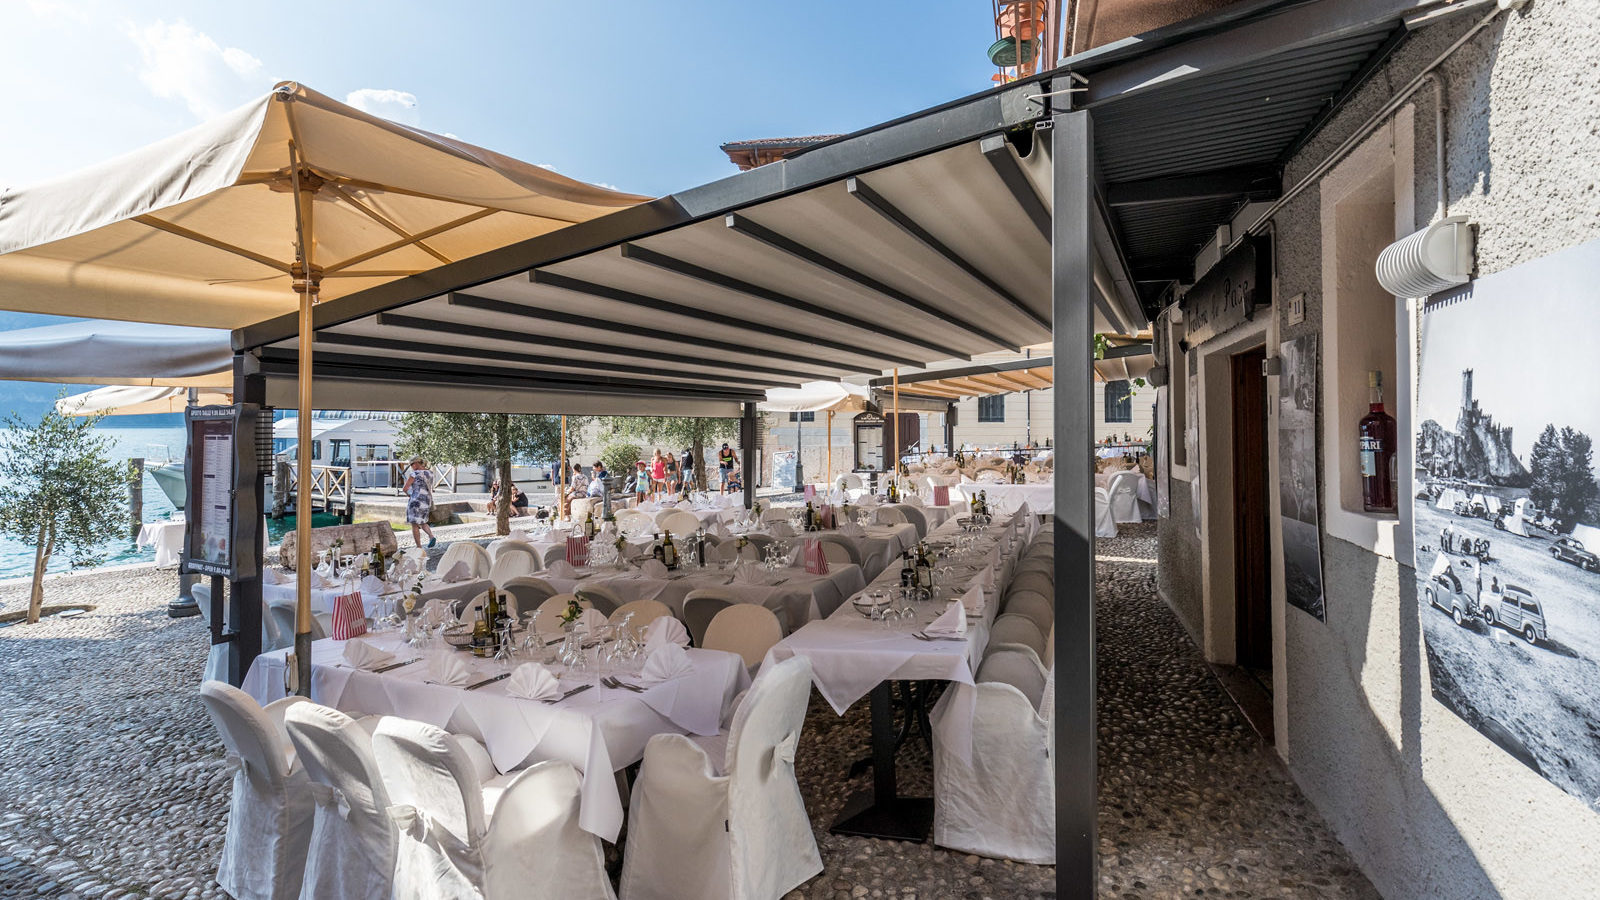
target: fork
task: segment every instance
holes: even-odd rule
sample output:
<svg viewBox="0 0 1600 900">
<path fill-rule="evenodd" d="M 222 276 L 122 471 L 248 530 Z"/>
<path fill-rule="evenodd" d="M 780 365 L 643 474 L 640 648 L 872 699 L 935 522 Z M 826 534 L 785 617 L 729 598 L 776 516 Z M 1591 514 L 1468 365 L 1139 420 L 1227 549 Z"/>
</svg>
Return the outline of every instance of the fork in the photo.
<svg viewBox="0 0 1600 900">
<path fill-rule="evenodd" d="M 590 689 L 593 685 L 591 684 L 584 684 L 564 692 L 559 698 L 540 701 L 549 704 L 553 704 L 558 703 L 576 694 Z"/>
<path fill-rule="evenodd" d="M 643 687 L 621 681 L 615 677 L 607 676 L 602 679 L 602 684 L 607 687 L 615 689 L 624 689 L 638 693 L 642 693 L 645 689 Z"/>
</svg>

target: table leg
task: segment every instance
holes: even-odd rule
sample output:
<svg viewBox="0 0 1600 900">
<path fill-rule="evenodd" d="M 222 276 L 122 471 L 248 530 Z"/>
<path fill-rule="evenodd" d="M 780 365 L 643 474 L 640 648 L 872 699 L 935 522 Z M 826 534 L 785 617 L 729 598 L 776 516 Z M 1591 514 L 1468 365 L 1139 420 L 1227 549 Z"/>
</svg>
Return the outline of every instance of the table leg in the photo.
<svg viewBox="0 0 1600 900">
<path fill-rule="evenodd" d="M 872 789 L 857 792 L 848 802 L 830 830 L 836 834 L 922 842 L 927 840 L 931 831 L 933 812 L 933 798 L 911 798 L 898 796 L 895 771 L 895 754 L 898 736 L 893 714 L 890 682 L 884 681 L 872 689 L 870 701 L 874 783 Z"/>
</svg>

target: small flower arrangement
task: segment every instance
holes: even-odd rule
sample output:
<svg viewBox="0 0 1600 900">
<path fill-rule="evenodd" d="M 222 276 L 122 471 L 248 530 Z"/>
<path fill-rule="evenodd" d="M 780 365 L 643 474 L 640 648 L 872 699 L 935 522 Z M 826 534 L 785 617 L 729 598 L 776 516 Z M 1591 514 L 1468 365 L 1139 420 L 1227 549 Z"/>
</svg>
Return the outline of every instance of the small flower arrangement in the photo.
<svg viewBox="0 0 1600 900">
<path fill-rule="evenodd" d="M 570 625 L 578 620 L 582 614 L 583 608 L 578 600 L 575 596 L 573 600 L 569 600 L 565 608 L 559 617 L 564 625 Z"/>
</svg>

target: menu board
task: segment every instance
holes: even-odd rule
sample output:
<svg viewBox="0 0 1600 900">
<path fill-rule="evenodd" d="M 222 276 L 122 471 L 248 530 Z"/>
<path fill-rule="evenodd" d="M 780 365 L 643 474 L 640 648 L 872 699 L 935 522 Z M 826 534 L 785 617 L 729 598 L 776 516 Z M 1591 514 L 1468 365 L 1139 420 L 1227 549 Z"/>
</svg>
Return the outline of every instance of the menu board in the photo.
<svg viewBox="0 0 1600 900">
<path fill-rule="evenodd" d="M 190 407 L 186 412 L 188 439 L 187 463 L 187 524 L 184 571 L 233 578 L 250 577 L 256 569 L 256 554 L 247 539 L 241 547 L 239 526 L 259 516 L 254 503 L 257 468 L 254 437 L 258 408 L 242 404 L 231 406 Z"/>
</svg>

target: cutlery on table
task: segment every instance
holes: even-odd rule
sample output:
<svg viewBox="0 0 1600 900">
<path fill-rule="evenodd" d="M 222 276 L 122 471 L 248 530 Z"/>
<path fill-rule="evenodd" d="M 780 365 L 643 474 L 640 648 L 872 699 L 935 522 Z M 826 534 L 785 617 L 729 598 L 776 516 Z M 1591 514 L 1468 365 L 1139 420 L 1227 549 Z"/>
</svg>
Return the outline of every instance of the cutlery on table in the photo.
<svg viewBox="0 0 1600 900">
<path fill-rule="evenodd" d="M 602 679 L 602 684 L 607 687 L 615 689 L 623 689 L 639 693 L 644 692 L 645 688 L 634 684 L 623 682 L 614 677 L 607 676 Z"/>
<path fill-rule="evenodd" d="M 563 693 L 559 698 L 543 700 L 542 702 L 549 704 L 555 704 L 569 698 L 574 695 L 590 689 L 594 685 L 590 684 L 584 684 Z"/>
<path fill-rule="evenodd" d="M 407 660 L 386 665 L 371 671 L 375 674 L 380 674 L 412 664 L 421 660 L 421 655 Z"/>
<path fill-rule="evenodd" d="M 920 632 L 916 632 L 911 635 L 919 640 L 928 641 L 939 641 L 964 642 L 967 640 L 962 637 L 936 636 L 928 635 Z"/>
<path fill-rule="evenodd" d="M 474 690 L 510 677 L 511 672 L 506 672 L 468 686 L 464 689 L 469 691 Z"/>
</svg>

